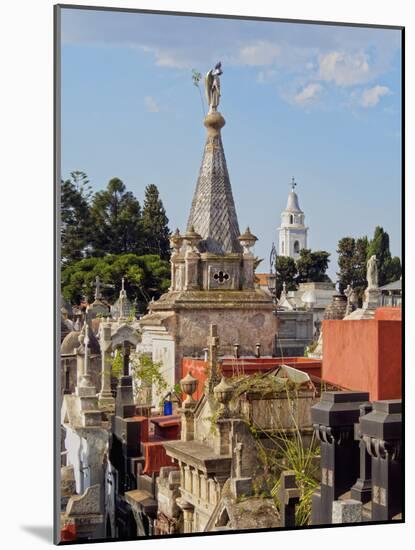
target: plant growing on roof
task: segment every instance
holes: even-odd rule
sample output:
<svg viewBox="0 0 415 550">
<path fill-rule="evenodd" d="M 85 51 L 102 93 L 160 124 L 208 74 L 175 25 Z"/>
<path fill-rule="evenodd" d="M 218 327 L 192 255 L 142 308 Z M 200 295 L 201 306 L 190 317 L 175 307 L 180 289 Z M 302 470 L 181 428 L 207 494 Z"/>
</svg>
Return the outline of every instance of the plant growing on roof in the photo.
<svg viewBox="0 0 415 550">
<path fill-rule="evenodd" d="M 152 397 L 152 389 L 154 388 L 157 395 L 165 396 L 164 395 L 169 387 L 162 373 L 162 361 L 155 362 L 147 355 L 143 354 L 139 356 L 131 356 L 130 361 L 131 371 L 134 383 L 134 391 L 135 397 L 139 403 L 146 403 L 146 401 Z M 163 400 L 161 397 L 161 404 Z"/>
<path fill-rule="evenodd" d="M 245 418 L 246 423 L 254 439 L 261 473 L 253 481 L 254 492 L 258 496 L 270 496 L 274 499 L 276 506 L 280 506 L 279 498 L 280 480 L 281 471 L 291 470 L 295 472 L 298 486 L 301 494 L 300 501 L 296 509 L 296 525 L 309 525 L 311 514 L 311 502 L 312 494 L 318 486 L 317 476 L 318 471 L 319 446 L 313 432 L 309 442 L 305 441 L 298 422 L 298 392 L 296 384 L 287 379 L 258 374 L 248 377 L 243 377 L 236 381 L 233 400 L 243 393 L 256 393 L 262 395 L 276 395 L 286 393 L 282 399 L 286 400 L 289 417 L 290 428 L 278 424 L 273 431 L 265 430 L 252 419 Z"/>
</svg>

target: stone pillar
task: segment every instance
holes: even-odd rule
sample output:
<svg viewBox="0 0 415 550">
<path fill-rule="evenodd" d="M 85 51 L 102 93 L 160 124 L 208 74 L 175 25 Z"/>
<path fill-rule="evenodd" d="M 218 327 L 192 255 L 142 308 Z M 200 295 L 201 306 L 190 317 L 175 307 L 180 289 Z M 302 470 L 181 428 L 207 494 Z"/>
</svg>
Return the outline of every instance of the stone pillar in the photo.
<svg viewBox="0 0 415 550">
<path fill-rule="evenodd" d="M 193 531 L 194 508 L 192 504 L 188 502 L 183 499 L 177 499 L 177 503 L 183 512 L 183 521 L 184 533 L 192 533 Z"/>
<path fill-rule="evenodd" d="M 218 356 L 219 339 L 217 333 L 217 325 L 210 324 L 210 331 L 208 339 L 208 376 L 206 380 L 205 386 L 207 393 L 212 393 L 214 388 L 219 382 L 219 378 L 217 370 Z"/>
<path fill-rule="evenodd" d="M 359 477 L 351 490 L 351 498 L 364 504 L 370 501 L 372 494 L 371 471 L 371 458 L 367 450 L 365 441 L 363 440 L 359 422 L 355 424 L 355 439 L 359 441 L 360 455 L 360 473 Z M 360 418 L 372 411 L 372 407 L 371 403 L 366 403 L 360 406 Z"/>
<path fill-rule="evenodd" d="M 242 289 L 254 289 L 254 279 L 255 263 L 256 259 L 251 250 L 257 240 L 257 237 L 253 235 L 248 227 L 244 233 L 239 236 L 239 240 L 242 246 L 243 250 L 243 266 Z"/>
<path fill-rule="evenodd" d="M 183 242 L 183 238 L 180 234 L 179 228 L 175 232 L 170 238 L 170 243 L 173 250 L 171 256 L 171 285 L 169 289 L 171 291 L 182 290 L 183 284 L 181 280 L 180 273 L 180 265 L 184 261 L 180 255 L 180 250 Z"/>
<path fill-rule="evenodd" d="M 228 419 L 222 419 L 217 421 L 216 426 L 215 434 L 213 438 L 213 447 L 215 454 L 222 455 L 230 455 L 231 451 L 230 441 L 231 437 L 231 421 Z"/>
<path fill-rule="evenodd" d="M 196 290 L 200 289 L 199 280 L 199 268 L 200 254 L 197 248 L 198 244 L 202 238 L 199 234 L 195 232 L 193 225 L 185 235 L 184 238 L 187 248 L 185 255 L 185 273 L 184 290 Z"/>
<path fill-rule="evenodd" d="M 194 439 L 194 410 L 197 403 L 192 396 L 197 388 L 197 380 L 189 372 L 180 382 L 181 389 L 187 396 L 182 405 L 181 412 L 181 441 L 190 441 Z"/>
<path fill-rule="evenodd" d="M 332 520 L 332 503 L 343 494 L 351 489 L 359 474 L 359 444 L 354 438 L 354 425 L 358 420 L 360 412 L 360 405 L 369 400 L 369 394 L 365 392 L 324 392 L 319 403 L 311 407 L 311 415 L 314 428 L 321 445 L 321 483 L 320 494 L 316 493 L 313 497 L 312 524 L 330 524 Z"/>
<path fill-rule="evenodd" d="M 300 499 L 300 491 L 297 485 L 295 472 L 286 470 L 281 473 L 280 482 L 280 491 L 279 491 L 281 527 L 295 527 L 296 524 L 295 519 L 295 508 Z"/>
<path fill-rule="evenodd" d="M 401 513 L 403 508 L 402 481 L 401 441 L 402 435 L 402 400 L 390 400 L 388 401 L 374 401 L 372 412 L 362 417 L 360 421 L 361 433 L 372 462 L 372 521 L 378 521 L 390 520 L 395 516 Z"/>
<path fill-rule="evenodd" d="M 106 323 L 101 325 L 100 338 L 100 344 L 102 361 L 101 382 L 101 390 L 99 394 L 99 405 L 101 409 L 113 410 L 115 405 L 115 400 L 111 391 L 111 367 L 112 363 L 111 352 L 111 323 Z"/>
</svg>

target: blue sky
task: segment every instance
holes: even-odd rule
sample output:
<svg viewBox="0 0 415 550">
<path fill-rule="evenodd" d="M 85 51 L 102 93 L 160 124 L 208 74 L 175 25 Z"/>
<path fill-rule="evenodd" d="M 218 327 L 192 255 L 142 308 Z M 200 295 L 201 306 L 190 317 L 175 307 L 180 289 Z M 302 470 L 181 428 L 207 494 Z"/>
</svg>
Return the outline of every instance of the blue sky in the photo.
<svg viewBox="0 0 415 550">
<path fill-rule="evenodd" d="M 401 257 L 401 60 L 400 31 L 393 30 L 131 13 L 62 9 L 62 176 L 66 178 L 71 170 L 84 170 L 88 175 L 95 190 L 102 189 L 113 176 L 120 177 L 141 202 L 146 184 L 153 183 L 158 186 L 173 230 L 185 228 L 204 146 L 205 133 L 201 100 L 191 78 L 193 67 L 204 74 L 220 59 L 223 65 L 221 111 L 226 120 L 222 135 L 241 231 L 248 225 L 258 238 L 254 253 L 265 259 L 257 271 L 266 271 L 272 241 L 277 242 L 277 229 L 293 175 L 298 183 L 297 191 L 309 230 L 309 247 L 331 252 L 330 276 L 334 279 L 337 268 L 336 244 L 342 236 L 372 236 L 375 225 L 382 225 L 390 235 L 392 253 Z"/>
</svg>

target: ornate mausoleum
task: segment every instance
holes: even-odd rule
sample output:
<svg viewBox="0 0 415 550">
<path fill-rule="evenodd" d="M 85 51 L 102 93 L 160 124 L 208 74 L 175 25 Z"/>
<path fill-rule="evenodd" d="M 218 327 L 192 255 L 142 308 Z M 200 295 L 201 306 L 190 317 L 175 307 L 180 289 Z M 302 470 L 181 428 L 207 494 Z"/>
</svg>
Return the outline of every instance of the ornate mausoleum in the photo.
<svg viewBox="0 0 415 550">
<path fill-rule="evenodd" d="M 220 97 L 219 76 L 221 71 L 206 82 L 206 91 L 210 108 L 204 122 L 207 132 L 207 138 L 195 192 L 193 198 L 186 232 L 182 235 L 177 228 L 171 239 L 172 250 L 171 263 L 171 288 L 159 300 L 150 304 L 150 312 L 140 322 L 143 334 L 141 351 L 151 353 L 154 360 L 163 361 L 167 372 L 174 361 L 175 381 L 179 381 L 181 357 L 194 355 L 205 347 L 205 336 L 211 324 L 217 325 L 221 339 L 221 354 L 231 354 L 235 344 L 239 344 L 240 355 L 253 355 L 256 343 L 260 342 L 263 355 L 272 354 L 277 326 L 276 317 L 272 314 L 273 306 L 271 296 L 254 285 L 256 258 L 251 250 L 257 239 L 248 228 L 241 234 L 239 226 L 220 132 L 226 121 L 217 109 Z"/>
</svg>

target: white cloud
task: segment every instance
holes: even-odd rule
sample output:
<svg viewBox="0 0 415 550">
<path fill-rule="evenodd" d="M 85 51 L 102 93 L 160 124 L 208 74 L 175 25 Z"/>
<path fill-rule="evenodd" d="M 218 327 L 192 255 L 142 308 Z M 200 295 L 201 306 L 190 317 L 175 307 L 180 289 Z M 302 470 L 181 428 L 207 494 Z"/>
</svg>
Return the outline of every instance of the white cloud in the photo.
<svg viewBox="0 0 415 550">
<path fill-rule="evenodd" d="M 277 71 L 274 69 L 267 69 L 259 71 L 257 78 L 257 82 L 263 84 L 270 82 L 274 80 L 276 75 L 277 75 Z"/>
<path fill-rule="evenodd" d="M 318 83 L 310 83 L 303 88 L 300 92 L 295 95 L 293 99 L 295 103 L 302 106 L 309 105 L 314 102 L 318 99 L 320 95 L 322 90 L 322 86 Z"/>
<path fill-rule="evenodd" d="M 332 81 L 339 86 L 349 86 L 358 84 L 366 81 L 371 77 L 371 73 L 367 54 L 361 52 L 354 54 L 349 54 L 337 51 L 332 51 L 319 57 L 319 77 L 325 81 Z"/>
<path fill-rule="evenodd" d="M 360 100 L 360 105 L 364 107 L 368 108 L 376 106 L 379 102 L 381 97 L 386 95 L 390 95 L 391 93 L 390 89 L 385 86 L 376 85 L 376 86 L 363 90 Z"/>
<path fill-rule="evenodd" d="M 144 104 L 147 111 L 155 113 L 160 111 L 160 108 L 155 98 L 151 96 L 146 96 L 144 99 Z"/>
<path fill-rule="evenodd" d="M 239 62 L 244 65 L 261 66 L 273 64 L 278 58 L 280 54 L 280 47 L 274 43 L 267 41 L 259 40 L 251 44 L 240 49 L 239 56 Z"/>
</svg>

